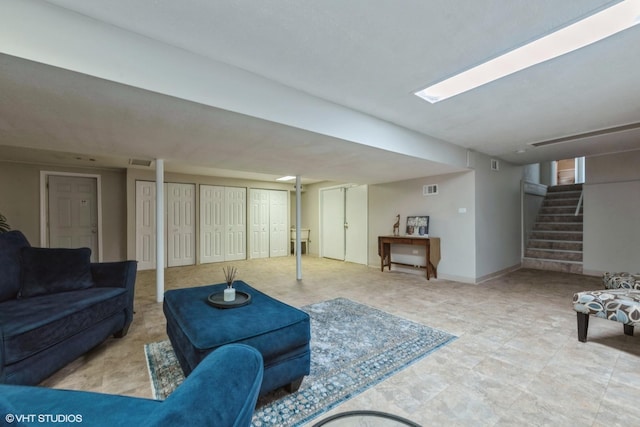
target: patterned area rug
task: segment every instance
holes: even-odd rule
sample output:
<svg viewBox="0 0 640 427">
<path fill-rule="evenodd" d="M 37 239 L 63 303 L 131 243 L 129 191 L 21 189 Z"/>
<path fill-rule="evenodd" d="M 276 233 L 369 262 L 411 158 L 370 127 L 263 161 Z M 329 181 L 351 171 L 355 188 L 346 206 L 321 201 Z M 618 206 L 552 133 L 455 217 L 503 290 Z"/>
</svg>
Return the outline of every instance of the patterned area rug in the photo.
<svg viewBox="0 0 640 427">
<path fill-rule="evenodd" d="M 455 339 L 452 335 L 343 298 L 331 300 L 302 307 L 311 317 L 311 374 L 305 378 L 298 392 L 290 394 L 282 389 L 274 391 L 260 398 L 253 419 L 253 426 L 297 426 L 303 424 L 380 382 Z M 145 344 L 145 348 L 154 397 L 163 400 L 183 381 L 184 377 L 169 341 Z"/>
</svg>

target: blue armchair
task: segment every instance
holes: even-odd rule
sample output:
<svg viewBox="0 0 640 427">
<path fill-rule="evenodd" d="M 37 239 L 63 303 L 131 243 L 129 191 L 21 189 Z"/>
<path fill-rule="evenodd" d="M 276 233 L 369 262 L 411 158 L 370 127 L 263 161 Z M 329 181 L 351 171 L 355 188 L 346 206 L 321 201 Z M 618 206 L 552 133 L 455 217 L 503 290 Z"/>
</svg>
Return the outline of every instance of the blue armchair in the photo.
<svg viewBox="0 0 640 427">
<path fill-rule="evenodd" d="M 218 349 L 207 356 L 175 391 L 164 401 L 89 392 L 52 389 L 30 386 L 0 385 L 0 425 L 14 426 L 31 425 L 54 425 L 127 426 L 208 426 L 237 427 L 250 425 L 261 385 L 263 373 L 263 361 L 260 353 L 252 347 L 240 344 L 229 344 Z"/>
</svg>

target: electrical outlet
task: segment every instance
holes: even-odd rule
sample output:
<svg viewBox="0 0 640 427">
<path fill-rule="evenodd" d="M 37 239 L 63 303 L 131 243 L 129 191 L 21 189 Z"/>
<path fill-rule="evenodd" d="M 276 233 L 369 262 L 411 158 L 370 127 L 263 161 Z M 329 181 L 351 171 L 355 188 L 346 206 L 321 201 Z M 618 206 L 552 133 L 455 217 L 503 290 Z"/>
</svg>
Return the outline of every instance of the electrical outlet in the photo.
<svg viewBox="0 0 640 427">
<path fill-rule="evenodd" d="M 420 253 L 419 252 L 418 250 L 412 250 L 412 254 L 416 255 Z"/>
</svg>

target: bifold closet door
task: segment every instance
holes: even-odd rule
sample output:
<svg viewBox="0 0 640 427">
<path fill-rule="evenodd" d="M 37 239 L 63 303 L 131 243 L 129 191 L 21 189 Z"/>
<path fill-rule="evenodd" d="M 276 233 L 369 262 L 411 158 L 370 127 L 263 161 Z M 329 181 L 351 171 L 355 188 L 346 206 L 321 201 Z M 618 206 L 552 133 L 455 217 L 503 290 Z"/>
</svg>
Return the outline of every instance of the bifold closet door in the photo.
<svg viewBox="0 0 640 427">
<path fill-rule="evenodd" d="M 250 229 L 251 255 L 251 259 L 265 258 L 269 257 L 269 194 L 268 190 L 252 189 L 250 191 L 251 221 Z"/>
<path fill-rule="evenodd" d="M 251 259 L 284 256 L 288 255 L 287 249 L 289 244 L 288 221 L 288 197 L 286 191 L 261 189 L 250 189 L 250 195 L 251 223 L 250 227 Z"/>
<path fill-rule="evenodd" d="M 247 231 L 246 216 L 246 188 L 225 187 L 225 219 L 226 223 L 225 238 L 225 261 L 246 259 L 247 254 L 246 249 L 246 235 Z"/>
<path fill-rule="evenodd" d="M 167 183 L 167 267 L 190 265 L 195 264 L 195 184 L 189 184 Z"/>
<path fill-rule="evenodd" d="M 200 263 L 222 262 L 225 258 L 225 187 L 205 185 L 200 185 Z"/>
<path fill-rule="evenodd" d="M 145 181 L 136 181 L 136 259 L 138 262 L 138 270 L 147 270 L 156 268 L 156 188 L 155 182 Z"/>
</svg>

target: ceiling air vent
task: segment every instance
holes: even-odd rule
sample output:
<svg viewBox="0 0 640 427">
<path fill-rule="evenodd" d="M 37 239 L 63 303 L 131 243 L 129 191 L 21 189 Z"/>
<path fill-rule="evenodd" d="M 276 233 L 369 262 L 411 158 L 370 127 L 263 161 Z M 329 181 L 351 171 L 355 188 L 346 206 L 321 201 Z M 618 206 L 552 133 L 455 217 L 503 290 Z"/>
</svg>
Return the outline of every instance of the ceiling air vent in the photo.
<svg viewBox="0 0 640 427">
<path fill-rule="evenodd" d="M 499 161 L 496 159 L 491 159 L 491 170 L 496 171 L 500 170 L 499 169 Z"/>
<path fill-rule="evenodd" d="M 568 142 L 580 139 L 599 136 L 603 135 L 607 135 L 613 133 L 622 132 L 632 130 L 640 128 L 640 122 L 630 124 L 592 131 L 549 140 L 532 143 L 530 145 L 538 147 Z"/>
<path fill-rule="evenodd" d="M 437 195 L 438 193 L 438 185 L 436 184 L 432 184 L 430 185 L 424 185 L 423 188 L 423 195 L 426 196 Z"/>
<path fill-rule="evenodd" d="M 129 162 L 129 164 L 135 166 L 139 166 L 150 167 L 152 162 L 151 160 L 135 159 L 130 159 Z"/>
</svg>

